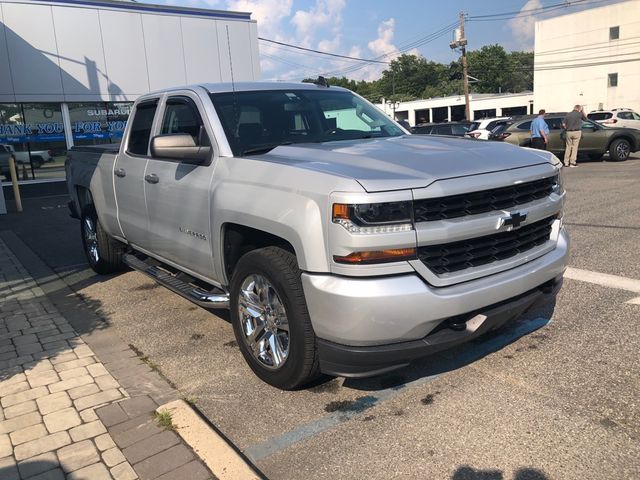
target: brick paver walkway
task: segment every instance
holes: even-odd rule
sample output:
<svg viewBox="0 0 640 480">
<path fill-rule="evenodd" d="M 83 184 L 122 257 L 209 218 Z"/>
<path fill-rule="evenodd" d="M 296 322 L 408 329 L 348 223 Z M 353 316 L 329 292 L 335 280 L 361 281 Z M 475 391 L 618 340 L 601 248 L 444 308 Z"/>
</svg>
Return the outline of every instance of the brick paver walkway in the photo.
<svg viewBox="0 0 640 480">
<path fill-rule="evenodd" d="M 51 478 L 94 479 L 113 478 L 134 480 L 137 476 L 95 412 L 95 408 L 126 398 L 127 394 L 96 358 L 91 350 L 50 302 L 5 244 L 0 240 L 0 474 L 2 480 L 34 478 Z"/>
<path fill-rule="evenodd" d="M 174 432 L 163 430 L 153 421 L 153 413 L 158 404 L 139 385 L 150 385 L 157 401 L 167 395 L 146 366 L 136 361 L 136 355 L 125 346 L 117 345 L 103 355 L 104 365 L 51 302 L 4 242 L 0 239 L 0 479 L 71 479 L 76 480 L 178 478 L 194 480 L 210 478 L 210 474 Z M 121 382 L 134 394 L 134 399 L 129 397 Z"/>
</svg>

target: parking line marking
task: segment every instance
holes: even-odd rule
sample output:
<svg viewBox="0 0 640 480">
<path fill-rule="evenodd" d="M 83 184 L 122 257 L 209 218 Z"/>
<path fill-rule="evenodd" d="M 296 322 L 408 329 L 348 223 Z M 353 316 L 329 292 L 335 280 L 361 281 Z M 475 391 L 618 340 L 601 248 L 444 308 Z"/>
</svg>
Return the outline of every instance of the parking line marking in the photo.
<svg viewBox="0 0 640 480">
<path fill-rule="evenodd" d="M 317 420 L 307 423 L 264 442 L 250 446 L 242 452 L 253 462 L 257 462 L 288 448 L 299 442 L 315 436 L 338 425 L 347 421 L 371 408 L 395 397 L 408 388 L 419 386 L 427 383 L 443 374 L 439 373 L 410 381 L 405 384 L 392 387 L 361 397 L 345 411 L 339 411 L 333 412 Z M 521 324 L 481 343 L 475 344 L 468 344 L 472 347 L 458 355 L 446 357 L 439 355 L 447 365 L 446 372 L 455 370 L 502 348 L 550 323 L 551 319 L 537 318 Z"/>
<path fill-rule="evenodd" d="M 586 270 L 569 267 L 565 272 L 564 276 L 567 278 L 594 284 L 610 288 L 624 290 L 636 293 L 640 293 L 640 280 L 619 276 Z M 640 297 L 638 297 L 625 302 L 631 304 L 640 304 Z"/>
</svg>

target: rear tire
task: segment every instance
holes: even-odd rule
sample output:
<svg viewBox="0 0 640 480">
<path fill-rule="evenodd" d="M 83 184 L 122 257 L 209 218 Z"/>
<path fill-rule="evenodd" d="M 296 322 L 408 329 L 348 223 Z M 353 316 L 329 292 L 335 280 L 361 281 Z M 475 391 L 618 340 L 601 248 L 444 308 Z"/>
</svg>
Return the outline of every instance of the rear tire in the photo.
<svg viewBox="0 0 640 480">
<path fill-rule="evenodd" d="M 610 144 L 609 151 L 609 155 L 612 160 L 619 161 L 625 161 L 628 159 L 631 152 L 631 145 L 626 139 L 620 138 L 615 140 Z"/>
<path fill-rule="evenodd" d="M 91 204 L 84 206 L 81 215 L 81 236 L 84 250 L 91 268 L 98 274 L 108 274 L 118 272 L 126 269 L 122 259 L 126 251 L 126 246 L 120 242 L 110 237 L 103 229 L 98 219 L 95 207 Z"/>
<path fill-rule="evenodd" d="M 256 375 L 265 382 L 280 389 L 291 390 L 301 387 L 317 378 L 320 374 L 316 340 L 308 312 L 301 281 L 301 273 L 294 254 L 279 247 L 266 247 L 249 252 L 240 258 L 233 272 L 230 289 L 231 295 L 231 317 L 236 340 L 245 360 Z"/>
</svg>

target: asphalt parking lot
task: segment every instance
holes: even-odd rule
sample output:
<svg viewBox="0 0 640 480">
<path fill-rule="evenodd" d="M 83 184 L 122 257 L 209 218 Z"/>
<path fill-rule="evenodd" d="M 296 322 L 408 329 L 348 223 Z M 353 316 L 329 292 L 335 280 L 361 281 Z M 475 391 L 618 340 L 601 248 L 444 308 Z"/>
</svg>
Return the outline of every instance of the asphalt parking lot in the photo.
<svg viewBox="0 0 640 480">
<path fill-rule="evenodd" d="M 503 330 L 462 347 L 426 359 L 393 374 L 366 380 L 328 379 L 300 392 L 281 392 L 259 381 L 245 364 L 238 349 L 227 316 L 213 314 L 195 306 L 133 271 L 110 277 L 97 277 L 88 271 L 80 246 L 78 221 L 68 218 L 64 196 L 25 200 L 25 214 L 0 217 L 0 230 L 12 230 L 96 310 L 125 342 L 135 346 L 157 368 L 270 479 L 366 478 L 475 479 L 640 479 L 640 326 L 640 293 L 584 281 L 583 270 L 640 280 L 640 154 L 624 163 L 588 162 L 566 172 L 568 202 L 564 220 L 572 237 L 571 267 L 578 270 L 565 283 L 555 305 L 533 311 Z"/>
</svg>

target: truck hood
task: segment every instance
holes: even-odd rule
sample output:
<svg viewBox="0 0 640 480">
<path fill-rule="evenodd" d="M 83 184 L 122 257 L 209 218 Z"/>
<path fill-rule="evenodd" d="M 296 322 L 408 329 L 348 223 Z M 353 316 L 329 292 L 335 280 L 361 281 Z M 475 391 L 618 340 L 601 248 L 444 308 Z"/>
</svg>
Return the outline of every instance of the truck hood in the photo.
<svg viewBox="0 0 640 480">
<path fill-rule="evenodd" d="M 354 179 L 368 192 L 373 192 L 420 188 L 425 187 L 437 180 L 481 174 L 553 162 L 553 155 L 545 151 L 521 148 L 505 143 L 446 137 L 411 135 L 396 137 L 353 140 L 280 146 L 263 155 L 252 157 L 264 161 L 287 164 L 307 169 Z"/>
</svg>

